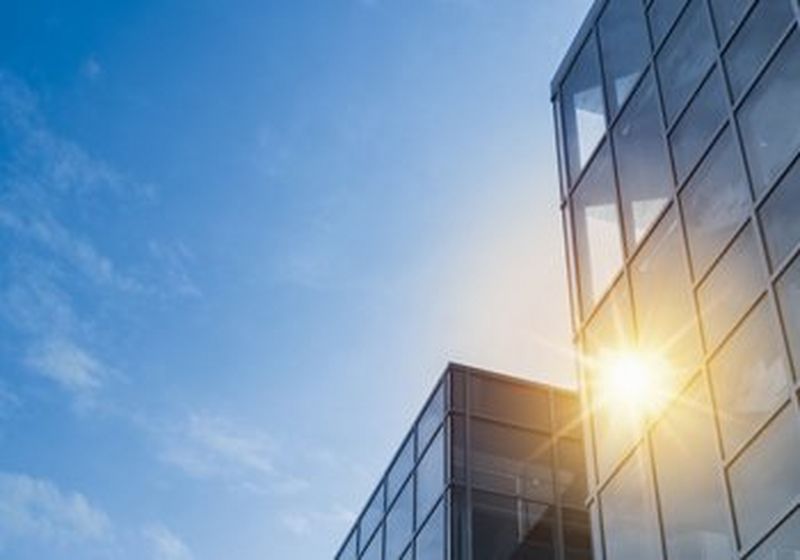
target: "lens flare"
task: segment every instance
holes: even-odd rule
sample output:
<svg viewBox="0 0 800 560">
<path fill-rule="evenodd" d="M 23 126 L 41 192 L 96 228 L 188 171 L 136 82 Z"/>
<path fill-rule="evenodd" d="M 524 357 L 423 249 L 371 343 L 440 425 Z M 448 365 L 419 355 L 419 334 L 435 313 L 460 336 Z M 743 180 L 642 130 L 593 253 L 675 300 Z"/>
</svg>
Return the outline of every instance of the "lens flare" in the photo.
<svg viewBox="0 0 800 560">
<path fill-rule="evenodd" d="M 666 378 L 668 368 L 664 360 L 658 354 L 639 351 L 628 351 L 608 357 L 601 366 L 601 381 L 607 404 L 613 407 L 620 407 L 639 414 L 654 413 L 662 407 L 667 399 Z"/>
</svg>

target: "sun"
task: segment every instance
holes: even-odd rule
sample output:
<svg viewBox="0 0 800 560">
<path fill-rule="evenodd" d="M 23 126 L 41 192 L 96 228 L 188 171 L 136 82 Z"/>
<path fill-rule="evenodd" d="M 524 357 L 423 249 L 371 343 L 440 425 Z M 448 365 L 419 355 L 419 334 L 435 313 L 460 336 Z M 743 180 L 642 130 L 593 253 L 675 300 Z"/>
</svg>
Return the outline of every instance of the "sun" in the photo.
<svg viewBox="0 0 800 560">
<path fill-rule="evenodd" d="M 602 389 L 608 403 L 613 406 L 623 407 L 628 410 L 646 414 L 655 412 L 660 409 L 666 400 L 665 381 L 668 369 L 664 360 L 659 354 L 640 351 L 626 351 L 607 357 L 603 362 L 600 368 Z"/>
</svg>

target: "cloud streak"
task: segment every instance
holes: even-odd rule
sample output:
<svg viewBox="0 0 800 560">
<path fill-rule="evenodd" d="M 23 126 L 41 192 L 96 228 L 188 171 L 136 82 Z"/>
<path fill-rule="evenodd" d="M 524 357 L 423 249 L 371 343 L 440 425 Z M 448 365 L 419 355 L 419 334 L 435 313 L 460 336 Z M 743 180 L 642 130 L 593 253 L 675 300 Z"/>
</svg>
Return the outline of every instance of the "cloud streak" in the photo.
<svg viewBox="0 0 800 560">
<path fill-rule="evenodd" d="M 0 472 L 0 551 L 15 540 L 32 540 L 40 543 L 61 546 L 82 543 L 107 541 L 112 538 L 112 529 L 110 521 L 105 513 L 91 504 L 86 497 L 79 493 L 63 491 L 49 480 L 34 478 L 24 474 Z"/>
<path fill-rule="evenodd" d="M 149 544 L 151 548 L 152 556 L 152 560 L 192 560 L 194 557 L 190 549 L 183 540 L 162 524 L 152 524 L 145 527 L 142 531 L 142 535 Z"/>
</svg>

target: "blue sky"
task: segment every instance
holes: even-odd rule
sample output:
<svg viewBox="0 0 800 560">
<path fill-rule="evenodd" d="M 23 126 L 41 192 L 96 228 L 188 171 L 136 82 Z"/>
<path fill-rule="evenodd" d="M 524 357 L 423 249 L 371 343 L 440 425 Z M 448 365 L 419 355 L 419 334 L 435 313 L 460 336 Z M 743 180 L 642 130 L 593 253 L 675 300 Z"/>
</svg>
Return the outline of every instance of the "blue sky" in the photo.
<svg viewBox="0 0 800 560">
<path fill-rule="evenodd" d="M 572 383 L 548 82 L 590 2 L 586 0 L 299 0 L 291 2 L 192 0 L 119 2 L 31 0 L 4 4 L 0 11 L 0 505 L 0 557 L 26 559 L 317 559 L 331 556 L 447 360 L 457 360 L 567 385 Z"/>
</svg>

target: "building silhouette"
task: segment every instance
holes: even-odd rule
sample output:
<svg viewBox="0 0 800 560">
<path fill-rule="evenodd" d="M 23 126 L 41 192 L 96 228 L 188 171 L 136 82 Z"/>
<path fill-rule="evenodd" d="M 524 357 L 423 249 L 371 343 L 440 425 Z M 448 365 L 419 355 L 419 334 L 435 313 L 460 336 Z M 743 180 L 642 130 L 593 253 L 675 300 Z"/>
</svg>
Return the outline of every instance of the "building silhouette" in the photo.
<svg viewBox="0 0 800 560">
<path fill-rule="evenodd" d="M 584 506 L 586 499 L 586 480 L 577 395 L 572 392 L 451 363 L 445 371 L 339 551 L 335 560 L 438 560 L 453 559 L 476 560 L 526 559 L 541 560 L 589 560 L 591 555 L 588 513 Z"/>
<path fill-rule="evenodd" d="M 596 560 L 715 560 L 720 559 L 779 560 L 800 558 L 800 409 L 798 405 L 800 362 L 800 113 L 800 8 L 795 0 L 596 0 L 552 83 L 561 184 L 561 203 L 567 254 L 589 467 L 588 504 L 591 515 Z M 645 403 L 628 404 L 610 394 L 605 369 L 617 356 L 646 356 L 658 378 Z"/>
</svg>

